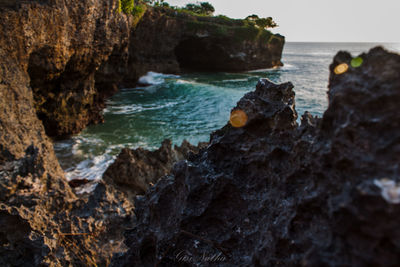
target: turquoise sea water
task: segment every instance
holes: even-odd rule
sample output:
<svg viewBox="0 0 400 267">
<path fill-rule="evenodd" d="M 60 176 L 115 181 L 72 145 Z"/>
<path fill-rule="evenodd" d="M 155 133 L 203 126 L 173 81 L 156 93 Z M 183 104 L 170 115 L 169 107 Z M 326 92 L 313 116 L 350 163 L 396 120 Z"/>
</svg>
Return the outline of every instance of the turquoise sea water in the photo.
<svg viewBox="0 0 400 267">
<path fill-rule="evenodd" d="M 282 60 L 285 66 L 280 68 L 250 71 L 241 73 L 189 73 L 178 75 L 165 75 L 151 72 L 141 78 L 142 82 L 150 83 L 150 86 L 124 89 L 107 101 L 107 107 L 104 111 L 105 123 L 88 127 L 82 133 L 67 140 L 56 142 L 54 146 L 61 165 L 66 172 L 69 179 L 78 178 L 86 178 L 90 180 L 100 179 L 105 170 L 123 147 L 136 148 L 140 146 L 150 149 L 156 149 L 166 137 L 171 139 L 175 144 L 179 144 L 185 139 L 196 145 L 199 141 L 208 141 L 211 132 L 225 125 L 229 118 L 230 111 L 245 93 L 254 90 L 258 80 L 265 77 L 277 83 L 290 81 L 295 85 L 296 101 L 296 108 L 300 116 L 307 110 L 316 115 L 322 116 L 327 106 L 327 99 L 326 95 L 329 73 L 328 67 L 337 51 L 344 50 L 351 52 L 353 56 L 365 52 L 378 44 L 366 43 L 286 43 Z M 400 44 L 382 44 L 389 50 L 400 52 Z"/>
</svg>

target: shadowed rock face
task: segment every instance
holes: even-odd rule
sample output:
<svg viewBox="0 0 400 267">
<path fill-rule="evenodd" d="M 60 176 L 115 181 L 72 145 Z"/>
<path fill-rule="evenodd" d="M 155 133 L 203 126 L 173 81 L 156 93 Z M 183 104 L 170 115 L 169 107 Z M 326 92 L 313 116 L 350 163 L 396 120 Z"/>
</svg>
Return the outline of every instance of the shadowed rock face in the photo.
<svg viewBox="0 0 400 267">
<path fill-rule="evenodd" d="M 210 71 L 239 71 L 282 66 L 281 57 L 285 40 L 283 36 L 264 32 L 264 38 L 259 37 L 260 33 L 258 29 L 243 27 L 243 22 L 232 20 L 230 25 L 224 24 L 216 18 L 201 17 L 197 18 L 186 14 L 167 9 L 151 9 L 144 16 L 130 36 L 130 55 L 128 66 L 130 76 L 126 76 L 128 82 L 130 77 L 139 77 L 150 70 L 165 73 L 176 73 L 183 69 Z"/>
<path fill-rule="evenodd" d="M 338 53 L 331 66 L 329 89 L 329 107 L 322 118 L 316 118 L 307 113 L 302 116 L 301 126 L 297 126 L 293 87 L 290 83 L 276 85 L 267 80 L 260 81 L 255 92 L 248 93 L 238 103 L 236 109 L 241 109 L 248 114 L 248 122 L 243 128 L 234 128 L 228 125 L 212 134 L 208 148 L 189 160 L 180 162 L 174 166 L 172 173 L 162 179 L 143 196 L 137 199 L 135 212 L 137 218 L 136 227 L 126 233 L 129 252 L 114 257 L 113 266 L 173 266 L 180 265 L 223 266 L 299 266 L 397 266 L 400 261 L 400 229 L 398 225 L 400 218 L 400 180 L 399 176 L 400 144 L 400 113 L 397 108 L 400 98 L 400 56 L 376 47 L 367 54 L 362 54 L 363 64 L 357 68 L 350 67 L 346 73 L 336 75 L 333 71 L 338 64 L 345 63 L 350 64 L 351 56 L 345 52 Z"/>
<path fill-rule="evenodd" d="M 150 184 L 155 184 L 163 176 L 169 173 L 176 162 L 186 159 L 191 154 L 198 153 L 200 148 L 205 147 L 206 143 L 200 143 L 197 147 L 192 145 L 185 140 L 180 146 L 176 146 L 173 148 L 170 140 L 166 139 L 158 150 L 151 151 L 140 148 L 133 150 L 126 148 L 122 150 L 113 164 L 109 166 L 103 176 L 104 181 L 108 183 L 113 184 L 126 193 L 135 195 L 140 194 L 144 194 L 147 190 Z"/>
</svg>

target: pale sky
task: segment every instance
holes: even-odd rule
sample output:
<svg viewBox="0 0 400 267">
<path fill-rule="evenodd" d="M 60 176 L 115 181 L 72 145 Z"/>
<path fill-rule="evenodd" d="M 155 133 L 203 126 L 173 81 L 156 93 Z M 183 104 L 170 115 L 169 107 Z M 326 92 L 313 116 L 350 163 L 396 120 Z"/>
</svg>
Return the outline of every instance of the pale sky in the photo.
<svg viewBox="0 0 400 267">
<path fill-rule="evenodd" d="M 400 42 L 400 0 L 285 0 L 208 0 L 216 9 L 215 15 L 221 14 L 236 18 L 244 18 L 248 15 L 252 14 L 256 14 L 261 17 L 266 17 L 271 16 L 278 23 L 279 27 L 272 31 L 278 32 L 285 36 L 287 41 L 353 42 Z M 198 2 L 187 0 L 164 0 L 172 5 L 182 6 L 190 2 Z"/>
</svg>

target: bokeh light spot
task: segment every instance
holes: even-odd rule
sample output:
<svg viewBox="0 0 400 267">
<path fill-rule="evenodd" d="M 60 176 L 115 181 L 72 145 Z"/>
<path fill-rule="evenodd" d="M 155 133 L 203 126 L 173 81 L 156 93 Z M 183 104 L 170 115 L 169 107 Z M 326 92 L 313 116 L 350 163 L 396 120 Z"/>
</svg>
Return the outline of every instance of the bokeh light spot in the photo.
<svg viewBox="0 0 400 267">
<path fill-rule="evenodd" d="M 237 128 L 245 126 L 246 122 L 247 124 L 248 117 L 246 113 L 243 110 L 237 109 L 233 111 L 232 110 L 230 117 L 230 123 L 232 126 Z"/>
<path fill-rule="evenodd" d="M 357 68 L 360 67 L 363 63 L 363 59 L 360 57 L 355 57 L 357 58 L 353 58 L 351 61 L 351 65 L 353 68 Z"/>
<path fill-rule="evenodd" d="M 338 74 L 342 74 L 346 72 L 347 72 L 348 68 L 349 68 L 348 64 L 344 63 L 340 63 L 342 64 L 337 65 L 334 70 L 335 74 L 340 75 Z"/>
</svg>

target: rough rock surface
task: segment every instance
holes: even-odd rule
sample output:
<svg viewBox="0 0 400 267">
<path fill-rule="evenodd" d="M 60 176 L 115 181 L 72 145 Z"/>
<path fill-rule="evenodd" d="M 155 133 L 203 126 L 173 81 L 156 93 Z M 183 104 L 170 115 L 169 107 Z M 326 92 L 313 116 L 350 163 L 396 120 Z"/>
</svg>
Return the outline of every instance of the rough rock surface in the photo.
<svg viewBox="0 0 400 267">
<path fill-rule="evenodd" d="M 67 2 L 59 0 L 49 1 L 22 1 L 12 9 L 0 5 L 1 18 L 0 23 L 1 60 L 7 72 L 14 75 L 15 79 L 19 86 L 28 86 L 28 90 L 32 91 L 35 109 L 39 119 L 43 122 L 47 135 L 61 137 L 79 132 L 88 124 L 102 121 L 101 111 L 104 106 L 104 92 L 96 90 L 94 77 L 97 70 L 116 48 L 124 43 L 120 40 L 129 39 L 129 22 L 127 17 L 117 12 L 117 1 L 111 0 L 77 1 Z"/>
<path fill-rule="evenodd" d="M 218 18 L 196 17 L 166 9 L 151 9 L 144 16 L 131 35 L 129 51 L 130 56 L 127 68 L 132 77 L 138 78 L 150 70 L 165 73 L 176 73 L 183 69 L 188 69 L 212 71 L 216 70 L 223 71 L 238 71 L 273 67 L 282 65 L 281 58 L 285 37 L 265 32 L 263 36 L 258 29 L 252 27 L 246 28 L 241 20 L 233 20 L 226 22 L 218 20 Z"/>
<path fill-rule="evenodd" d="M 104 98 L 112 94 L 124 82 L 134 83 L 140 73 L 149 71 L 155 65 L 142 64 L 146 67 L 130 64 L 137 55 L 135 41 L 144 42 L 137 33 L 132 39 L 134 19 L 118 12 L 118 0 L 48 0 L 16 1 L 2 0 L 0 4 L 0 232 L 0 266 L 77 265 L 106 265 L 113 253 L 124 251 L 123 236 L 124 227 L 132 225 L 133 203 L 112 185 L 100 183 L 91 195 L 76 196 L 68 184 L 54 154 L 52 144 L 47 135 L 58 138 L 79 132 L 88 124 L 102 121 L 101 111 L 104 104 Z M 145 25 L 141 25 L 142 33 L 146 33 Z M 139 68 L 142 72 L 128 73 Z"/>
<path fill-rule="evenodd" d="M 91 265 L 93 261 L 105 265 L 113 252 L 123 251 L 122 237 L 121 233 L 124 221 L 129 219 L 133 210 L 131 203 L 121 200 L 118 192 L 106 185 L 99 185 L 92 196 L 83 196 L 81 200 L 75 196 L 67 182 L 54 154 L 52 143 L 46 135 L 42 122 L 47 127 L 47 132 L 53 131 L 58 135 L 80 129 L 98 116 L 96 93 L 93 89 L 93 76 L 96 68 L 112 52 L 114 45 L 118 43 L 114 37 L 123 31 L 119 23 L 125 23 L 126 18 L 117 12 L 117 1 L 100 0 L 88 1 L 72 1 L 51 0 L 47 1 L 0 1 L 0 182 L 0 266 L 38 266 L 42 264 L 67 266 L 71 264 Z M 52 112 L 51 118 L 43 119 L 47 112 Z M 95 237 L 101 233 L 101 238 Z M 111 239 L 116 241 L 110 244 Z"/>
<path fill-rule="evenodd" d="M 81 195 L 79 199 L 75 196 L 66 182 L 62 173 L 53 173 L 40 153 L 40 149 L 32 145 L 27 149 L 25 157 L 3 162 L 0 168 L 0 266 L 38 266 L 42 264 L 65 266 L 72 264 L 76 266 L 98 264 L 107 265 L 112 254 L 125 250 L 122 233 L 127 227 L 131 227 L 131 219 L 133 215 L 133 204 L 113 187 L 103 183 L 98 185 L 92 194 Z"/>
<path fill-rule="evenodd" d="M 350 65 L 351 55 L 345 52 L 339 52 L 332 63 L 329 87 L 329 107 L 322 118 L 316 118 L 307 113 L 302 116 L 301 126 L 297 126 L 293 87 L 290 83 L 276 85 L 267 80 L 260 81 L 255 92 L 247 93 L 236 106 L 248 114 L 248 122 L 243 128 L 234 128 L 228 125 L 212 134 L 210 145 L 196 156 L 175 165 L 171 174 L 162 179 L 135 203 L 136 226 L 126 234 L 129 251 L 125 254 L 116 255 L 113 261 L 114 266 L 284 266 L 398 266 L 400 262 L 400 179 L 399 175 L 400 145 L 400 113 L 397 108 L 400 98 L 400 56 L 386 52 L 381 48 L 375 48 L 367 54 L 362 54 L 363 64 L 357 68 L 350 67 L 346 73 L 338 75 L 332 71 L 340 62 Z"/>
<path fill-rule="evenodd" d="M 155 184 L 161 177 L 169 173 L 176 162 L 188 158 L 191 154 L 195 154 L 199 152 L 200 148 L 204 148 L 206 144 L 201 142 L 197 147 L 192 145 L 188 142 L 186 140 L 182 142 L 181 146 L 176 146 L 172 147 L 172 143 L 168 138 L 162 142 L 161 147 L 155 151 L 151 151 L 140 148 L 133 150 L 126 148 L 121 151 L 114 163 L 109 166 L 103 176 L 103 180 L 108 183 L 116 186 L 119 190 L 135 195 L 143 195 L 151 184 Z"/>
<path fill-rule="evenodd" d="M 149 71 L 176 73 L 180 71 L 180 64 L 196 69 L 202 69 L 211 65 L 213 69 L 230 70 L 265 68 L 281 64 L 280 60 L 284 42 L 284 38 L 278 35 L 267 35 L 256 40 L 257 33 L 237 40 L 235 29 L 252 32 L 250 28 L 224 26 L 230 31 L 224 35 L 220 32 L 211 33 L 214 28 L 223 27 L 215 21 L 208 23 L 196 23 L 203 28 L 189 27 L 197 18 L 188 15 L 182 18 L 173 14 L 168 15 L 164 9 L 149 8 L 137 26 L 136 18 L 117 12 L 118 0 L 73 1 L 68 3 L 62 0 L 52 0 L 44 1 L 37 0 L 33 1 L 0 2 L 1 16 L 0 24 L 1 48 L 0 60 L 7 72 L 12 73 L 20 86 L 28 86 L 32 92 L 36 113 L 44 125 L 47 135 L 57 138 L 62 138 L 79 132 L 90 123 L 98 123 L 103 121 L 102 111 L 105 98 L 110 96 L 121 87 L 133 87 L 141 75 Z M 186 51 L 186 47 L 193 47 L 197 51 Z"/>
</svg>

